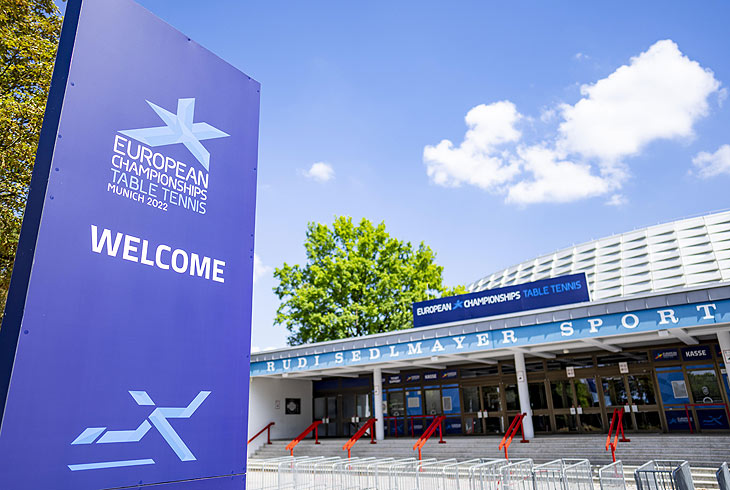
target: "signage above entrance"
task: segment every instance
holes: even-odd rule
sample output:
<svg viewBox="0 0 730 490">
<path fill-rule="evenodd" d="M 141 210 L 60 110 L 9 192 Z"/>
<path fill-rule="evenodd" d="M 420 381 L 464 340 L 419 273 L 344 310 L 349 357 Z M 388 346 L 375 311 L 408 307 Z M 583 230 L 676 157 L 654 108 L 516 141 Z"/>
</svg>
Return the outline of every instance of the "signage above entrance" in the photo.
<svg viewBox="0 0 730 490">
<path fill-rule="evenodd" d="M 412 307 L 414 327 L 419 327 L 531 310 L 589 301 L 590 300 L 585 272 L 517 285 L 414 303 Z"/>
</svg>

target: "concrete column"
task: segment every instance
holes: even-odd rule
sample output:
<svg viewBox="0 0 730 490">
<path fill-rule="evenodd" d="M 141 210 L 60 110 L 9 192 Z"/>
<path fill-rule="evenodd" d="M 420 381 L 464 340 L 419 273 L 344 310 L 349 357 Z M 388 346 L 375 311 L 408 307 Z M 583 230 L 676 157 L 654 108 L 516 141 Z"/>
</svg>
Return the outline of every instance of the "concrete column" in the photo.
<svg viewBox="0 0 730 490">
<path fill-rule="evenodd" d="M 380 367 L 375 367 L 373 371 L 373 383 L 374 391 L 373 389 L 374 398 L 373 402 L 374 410 L 374 415 L 377 420 L 375 424 L 375 436 L 377 441 L 381 441 L 384 440 L 384 424 L 383 405 L 382 400 L 383 396 L 382 379 L 382 372 Z"/>
<path fill-rule="evenodd" d="M 721 351 L 725 369 L 728 380 L 730 383 L 730 330 L 724 330 L 719 332 L 718 330 L 717 335 Z"/>
<path fill-rule="evenodd" d="M 526 371 L 524 358 L 524 354 L 519 351 L 514 352 L 515 365 L 517 377 L 517 385 L 521 412 L 527 414 L 523 421 L 523 426 L 525 438 L 529 440 L 534 438 L 534 432 L 532 420 L 532 414 L 530 402 Z"/>
</svg>

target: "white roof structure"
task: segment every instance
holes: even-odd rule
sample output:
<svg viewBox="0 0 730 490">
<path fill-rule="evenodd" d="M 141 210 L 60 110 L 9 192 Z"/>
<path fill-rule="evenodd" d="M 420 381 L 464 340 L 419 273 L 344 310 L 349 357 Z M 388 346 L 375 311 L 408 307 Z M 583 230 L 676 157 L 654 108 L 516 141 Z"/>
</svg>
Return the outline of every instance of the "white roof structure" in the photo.
<svg viewBox="0 0 730 490">
<path fill-rule="evenodd" d="M 600 239 L 560 250 L 519 264 L 491 274 L 468 286 L 468 290 L 472 292 L 508 286 L 569 274 L 586 272 L 592 300 L 615 298 L 679 288 L 715 284 L 730 280 L 730 210 L 708 215 L 675 221 Z"/>
</svg>

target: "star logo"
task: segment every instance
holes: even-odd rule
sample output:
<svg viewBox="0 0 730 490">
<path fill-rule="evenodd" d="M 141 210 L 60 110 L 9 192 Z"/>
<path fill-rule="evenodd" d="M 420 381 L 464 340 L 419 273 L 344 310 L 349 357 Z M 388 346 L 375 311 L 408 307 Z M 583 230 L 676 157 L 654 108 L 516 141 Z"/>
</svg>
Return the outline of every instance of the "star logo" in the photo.
<svg viewBox="0 0 730 490">
<path fill-rule="evenodd" d="M 177 115 L 149 101 L 146 101 L 162 120 L 165 126 L 120 131 L 120 133 L 152 147 L 162 146 L 182 143 L 208 172 L 209 168 L 210 154 L 205 147 L 201 144 L 201 140 L 222 138 L 230 135 L 204 122 L 193 123 L 195 102 L 195 98 L 178 98 Z"/>
<path fill-rule="evenodd" d="M 456 300 L 454 304 L 454 309 L 462 308 L 463 306 L 463 301 L 461 300 Z"/>
</svg>

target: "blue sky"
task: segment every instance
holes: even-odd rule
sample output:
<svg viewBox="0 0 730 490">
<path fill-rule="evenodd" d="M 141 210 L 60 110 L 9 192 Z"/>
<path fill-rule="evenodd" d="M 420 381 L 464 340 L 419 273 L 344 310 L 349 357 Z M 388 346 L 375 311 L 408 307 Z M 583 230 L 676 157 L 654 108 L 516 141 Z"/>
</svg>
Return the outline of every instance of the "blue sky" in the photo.
<svg viewBox="0 0 730 490">
<path fill-rule="evenodd" d="M 730 174 L 730 118 L 730 101 L 725 100 L 730 82 L 730 36 L 726 35 L 730 6 L 723 2 L 526 2 L 329 2 L 140 0 L 145 7 L 262 84 L 256 248 L 259 265 L 255 286 L 252 346 L 258 349 L 285 345 L 287 331 L 272 324 L 278 300 L 273 293 L 272 267 L 304 261 L 302 244 L 308 221 L 331 223 L 336 214 L 385 222 L 392 235 L 415 243 L 423 241 L 436 251 L 447 285 L 466 284 L 496 270 L 572 244 L 676 218 L 727 208 Z"/>
</svg>

